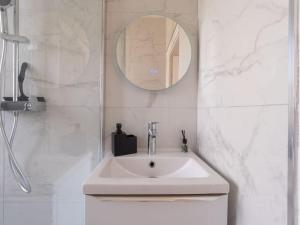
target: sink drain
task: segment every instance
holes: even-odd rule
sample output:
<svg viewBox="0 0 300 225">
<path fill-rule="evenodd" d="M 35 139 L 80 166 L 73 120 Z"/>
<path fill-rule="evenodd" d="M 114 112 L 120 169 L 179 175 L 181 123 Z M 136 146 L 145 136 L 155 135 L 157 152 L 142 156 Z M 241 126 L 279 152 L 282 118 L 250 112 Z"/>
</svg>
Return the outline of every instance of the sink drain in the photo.
<svg viewBox="0 0 300 225">
<path fill-rule="evenodd" d="M 151 161 L 149 164 L 150 168 L 154 168 L 155 166 L 155 162 Z"/>
</svg>

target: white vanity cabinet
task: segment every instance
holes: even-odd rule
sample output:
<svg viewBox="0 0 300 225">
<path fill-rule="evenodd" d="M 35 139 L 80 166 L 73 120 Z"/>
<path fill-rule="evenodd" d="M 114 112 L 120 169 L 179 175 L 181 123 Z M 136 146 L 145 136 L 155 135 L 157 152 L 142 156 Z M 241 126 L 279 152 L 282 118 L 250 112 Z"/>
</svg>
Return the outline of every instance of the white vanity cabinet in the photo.
<svg viewBox="0 0 300 225">
<path fill-rule="evenodd" d="M 83 191 L 85 195 L 85 214 L 86 221 L 85 225 L 227 225 L 227 207 L 229 188 L 228 182 L 211 168 L 200 158 L 192 152 L 186 153 L 182 153 L 178 151 L 172 152 L 159 152 L 153 158 L 144 153 L 138 153 L 134 155 L 115 157 L 110 156 L 105 158 L 94 170 L 84 183 L 83 187 Z"/>
<path fill-rule="evenodd" d="M 149 196 L 139 197 L 129 196 L 125 197 L 115 196 L 98 196 L 86 195 L 85 204 L 86 202 L 86 221 L 85 225 L 227 225 L 227 209 L 228 195 L 224 195 L 198 196 L 165 196 L 153 197 Z"/>
</svg>

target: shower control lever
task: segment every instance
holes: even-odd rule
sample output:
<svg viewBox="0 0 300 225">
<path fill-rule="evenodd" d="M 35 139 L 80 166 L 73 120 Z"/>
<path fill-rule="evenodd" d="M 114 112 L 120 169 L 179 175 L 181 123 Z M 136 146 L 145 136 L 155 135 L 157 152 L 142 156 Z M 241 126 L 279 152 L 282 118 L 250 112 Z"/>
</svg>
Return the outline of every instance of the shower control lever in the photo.
<svg viewBox="0 0 300 225">
<path fill-rule="evenodd" d="M 18 84 L 20 92 L 20 96 L 18 97 L 18 101 L 27 101 L 29 100 L 29 96 L 28 98 L 24 93 L 23 89 L 23 85 L 25 78 L 25 74 L 28 67 L 28 63 L 24 62 L 25 63 L 22 63 L 20 72 L 18 76 Z M 13 98 L 11 97 L 4 97 L 4 100 L 7 101 L 13 101 Z"/>
<path fill-rule="evenodd" d="M 23 64 L 22 62 L 21 69 L 20 73 L 18 77 L 18 82 L 20 93 L 20 95 L 18 99 L 20 101 L 28 101 L 29 98 L 24 94 L 23 87 L 23 83 L 25 79 L 25 74 L 28 67 L 28 63 L 24 62 Z"/>
<path fill-rule="evenodd" d="M 3 97 L 4 101 L 1 102 L 1 105 L 0 110 L 5 111 L 23 111 L 36 112 L 45 111 L 46 109 L 46 101 L 44 97 L 39 97 L 31 96 L 29 97 L 24 94 L 23 83 L 24 83 L 26 71 L 28 67 L 28 63 L 24 62 L 21 66 L 20 72 L 18 76 L 18 85 L 20 93 L 20 96 L 19 96 L 17 101 L 13 101 L 13 97 Z"/>
</svg>

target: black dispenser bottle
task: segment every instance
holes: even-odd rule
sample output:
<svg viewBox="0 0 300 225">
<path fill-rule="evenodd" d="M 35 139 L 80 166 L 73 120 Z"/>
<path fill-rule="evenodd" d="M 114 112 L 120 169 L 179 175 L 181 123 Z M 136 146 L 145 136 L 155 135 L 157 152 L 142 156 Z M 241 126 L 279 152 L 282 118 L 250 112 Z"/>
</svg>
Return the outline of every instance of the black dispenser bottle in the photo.
<svg viewBox="0 0 300 225">
<path fill-rule="evenodd" d="M 116 126 L 116 131 L 112 133 L 112 152 L 114 156 L 119 156 L 137 153 L 137 140 L 136 136 L 132 135 L 126 135 L 126 133 L 122 131 L 122 125 L 121 123 L 117 123 Z"/>
</svg>

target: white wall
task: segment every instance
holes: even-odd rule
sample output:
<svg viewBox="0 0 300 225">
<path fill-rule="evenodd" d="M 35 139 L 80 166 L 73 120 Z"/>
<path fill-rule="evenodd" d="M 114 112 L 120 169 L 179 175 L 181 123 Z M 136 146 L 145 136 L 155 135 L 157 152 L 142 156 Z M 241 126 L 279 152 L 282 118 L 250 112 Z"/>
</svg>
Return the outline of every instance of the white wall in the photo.
<svg viewBox="0 0 300 225">
<path fill-rule="evenodd" d="M 277 0 L 273 1 L 261 0 L 248 1 L 244 0 L 199 0 L 200 59 L 200 70 L 198 100 L 198 139 L 199 153 L 230 181 L 231 187 L 229 206 L 229 225 L 286 225 L 287 209 L 287 121 L 288 72 L 287 65 L 288 43 L 287 39 L 288 31 L 288 0 Z"/>
<path fill-rule="evenodd" d="M 197 6 L 197 0 L 134 0 L 112 0 L 107 1 L 106 36 L 107 47 L 106 51 L 105 94 L 105 128 L 106 150 L 111 151 L 110 145 L 111 141 L 111 132 L 115 130 L 115 124 L 119 122 L 123 123 L 124 130 L 129 133 L 132 133 L 138 136 L 138 147 L 147 147 L 147 121 L 159 121 L 158 136 L 157 143 L 159 147 L 180 147 L 180 129 L 186 129 L 190 147 L 195 149 L 196 145 L 197 92 L 197 37 L 198 33 Z M 185 28 L 191 38 L 193 50 L 192 63 L 190 68 L 185 78 L 174 87 L 168 90 L 156 92 L 149 92 L 136 87 L 129 83 L 123 75 L 118 71 L 114 57 L 115 45 L 118 34 L 129 22 L 143 15 L 147 15 L 152 14 L 165 15 L 176 20 Z"/>
</svg>

